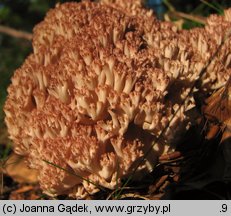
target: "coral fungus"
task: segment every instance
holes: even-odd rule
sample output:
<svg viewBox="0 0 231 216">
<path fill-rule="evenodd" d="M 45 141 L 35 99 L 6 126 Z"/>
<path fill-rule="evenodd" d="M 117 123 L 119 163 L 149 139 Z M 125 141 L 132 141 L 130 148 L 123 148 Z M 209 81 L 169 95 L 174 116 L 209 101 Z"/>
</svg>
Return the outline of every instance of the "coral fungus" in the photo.
<svg viewBox="0 0 231 216">
<path fill-rule="evenodd" d="M 48 12 L 44 20 L 34 28 L 33 39 L 33 52 L 15 73 L 8 89 L 8 97 L 4 108 L 6 115 L 6 122 L 10 136 L 14 143 L 14 151 L 27 157 L 29 166 L 39 170 L 39 180 L 43 191 L 50 195 L 67 194 L 76 198 L 83 198 L 88 194 L 92 194 L 98 191 L 97 185 L 112 189 L 124 178 L 132 173 L 135 167 L 139 165 L 137 172 L 148 170 L 155 165 L 158 157 L 165 152 L 174 149 L 174 142 L 179 134 L 184 132 L 191 121 L 190 112 L 195 105 L 193 97 L 186 97 L 195 82 L 211 60 L 199 89 L 205 92 L 209 92 L 222 86 L 229 79 L 231 63 L 230 40 L 223 47 L 220 54 L 216 58 L 212 57 L 225 38 L 231 26 L 231 10 L 227 10 L 224 17 L 213 15 L 209 17 L 205 28 L 188 30 L 179 30 L 172 23 L 159 21 L 150 10 L 144 9 L 139 1 L 105 1 L 97 3 L 89 2 L 59 4 Z M 161 140 L 150 149 L 152 141 L 161 134 Z M 149 148 L 150 154 L 140 163 L 142 158 Z M 55 165 L 47 164 L 46 160 Z M 160 134 L 166 128 L 165 132 Z"/>
</svg>

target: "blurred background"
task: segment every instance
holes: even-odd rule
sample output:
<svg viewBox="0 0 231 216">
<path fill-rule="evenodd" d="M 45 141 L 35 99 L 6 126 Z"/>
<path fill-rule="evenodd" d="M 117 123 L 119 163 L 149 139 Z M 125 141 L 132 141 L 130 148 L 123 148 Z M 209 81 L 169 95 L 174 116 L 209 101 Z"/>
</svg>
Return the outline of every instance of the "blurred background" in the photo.
<svg viewBox="0 0 231 216">
<path fill-rule="evenodd" d="M 4 122 L 3 106 L 7 95 L 7 87 L 10 83 L 10 78 L 15 70 L 21 65 L 26 57 L 32 50 L 30 37 L 34 26 L 42 20 L 49 9 L 55 6 L 56 3 L 61 2 L 68 2 L 64 0 L 0 0 L 0 162 L 4 160 L 11 150 L 11 144 L 7 137 L 7 131 Z M 214 13 L 222 14 L 225 8 L 231 7 L 231 1 L 229 0 L 212 1 L 196 0 L 146 0 L 147 7 L 153 8 L 160 19 L 163 19 L 176 22 L 179 28 L 183 28 L 188 29 L 194 27 L 198 27 L 203 26 L 205 19 L 209 14 Z"/>
</svg>

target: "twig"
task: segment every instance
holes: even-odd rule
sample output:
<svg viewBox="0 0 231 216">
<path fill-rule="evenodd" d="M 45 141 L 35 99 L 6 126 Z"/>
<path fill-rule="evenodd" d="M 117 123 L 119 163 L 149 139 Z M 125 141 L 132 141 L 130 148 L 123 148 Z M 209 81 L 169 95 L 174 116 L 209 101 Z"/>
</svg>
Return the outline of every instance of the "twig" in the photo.
<svg viewBox="0 0 231 216">
<path fill-rule="evenodd" d="M 12 28 L 1 25 L 0 26 L 0 33 L 3 33 L 9 35 L 13 37 L 20 38 L 28 40 L 32 40 L 32 34 L 27 32 L 16 30 Z"/>
<path fill-rule="evenodd" d="M 200 0 L 202 3 L 208 6 L 216 11 L 220 14 L 224 14 L 222 13 L 224 12 L 222 8 L 219 8 L 215 6 L 211 3 L 207 2 L 209 1 L 204 0 Z"/>
<path fill-rule="evenodd" d="M 206 19 L 204 17 L 198 16 L 193 15 L 184 13 L 182 12 L 174 11 L 170 11 L 169 14 L 171 16 L 182 18 L 189 20 L 194 21 L 201 24 L 205 25 L 206 23 Z"/>
<path fill-rule="evenodd" d="M 197 22 L 198 23 L 205 25 L 206 23 L 206 19 L 204 17 L 188 14 L 181 12 L 176 11 L 176 10 L 172 4 L 167 0 L 165 0 L 163 1 L 166 6 L 169 10 L 168 14 L 171 16 L 172 16 L 185 19 Z"/>
<path fill-rule="evenodd" d="M 175 11 L 175 9 L 173 5 L 167 0 L 163 0 L 163 2 L 169 10 L 170 11 Z"/>
</svg>

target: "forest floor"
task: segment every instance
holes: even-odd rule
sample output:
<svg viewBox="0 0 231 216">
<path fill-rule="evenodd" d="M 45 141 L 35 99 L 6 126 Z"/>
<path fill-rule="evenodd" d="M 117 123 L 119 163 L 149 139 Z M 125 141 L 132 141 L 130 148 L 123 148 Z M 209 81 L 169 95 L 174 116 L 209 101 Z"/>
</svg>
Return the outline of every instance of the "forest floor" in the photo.
<svg viewBox="0 0 231 216">
<path fill-rule="evenodd" d="M 212 95 L 213 99 L 219 101 L 215 104 L 207 104 L 211 111 L 216 106 L 217 112 L 229 114 L 215 121 L 207 114 L 201 112 L 194 126 L 183 136 L 181 141 L 177 146 L 176 152 L 172 154 L 162 156 L 153 172 L 149 174 L 142 182 L 125 181 L 118 189 L 113 191 L 107 190 L 99 192 L 93 196 L 89 196 L 89 199 L 231 199 L 231 164 L 229 158 L 231 158 L 231 100 L 230 91 L 231 93 L 231 81 L 228 81 L 226 87 L 228 94 L 224 91 L 218 100 L 216 94 Z M 14 70 L 22 63 L 24 58 L 31 50 L 31 45 L 29 39 L 15 38 L 12 39 L 9 35 L 0 36 L 1 43 L 4 45 L 0 54 L 1 61 L 0 68 L 1 72 L 0 95 L 0 199 L 10 199 L 14 200 L 23 199 L 69 199 L 67 196 L 61 196 L 52 198 L 42 193 L 37 180 L 37 172 L 29 169 L 26 164 L 24 158 L 13 153 L 11 141 L 8 138 L 7 130 L 4 121 L 3 106 L 6 96 L 6 89 L 10 82 L 10 78 Z M 203 1 L 189 14 L 188 11 L 184 13 L 178 11 L 177 8 L 172 6 L 169 1 L 165 1 L 165 12 L 160 12 L 160 15 L 163 19 L 175 22 L 179 28 L 186 28 L 199 27 L 204 25 L 205 20 L 204 16 L 212 12 L 222 13 L 223 6 Z M 19 53 L 20 51 L 21 55 L 15 58 L 15 53 Z M 2 16 L 0 6 L 0 22 Z M 12 59 L 8 58 L 13 55 Z M 225 105 L 221 108 L 221 104 Z"/>
</svg>

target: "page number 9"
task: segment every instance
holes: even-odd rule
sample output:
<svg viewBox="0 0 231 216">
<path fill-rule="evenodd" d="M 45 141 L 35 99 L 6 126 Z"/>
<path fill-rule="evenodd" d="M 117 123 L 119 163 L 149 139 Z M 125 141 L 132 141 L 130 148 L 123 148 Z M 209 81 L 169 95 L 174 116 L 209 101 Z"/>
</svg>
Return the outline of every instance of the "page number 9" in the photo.
<svg viewBox="0 0 231 216">
<path fill-rule="evenodd" d="M 219 212 L 227 212 L 227 204 L 222 204 L 221 208 L 222 206 L 222 210 Z"/>
</svg>

